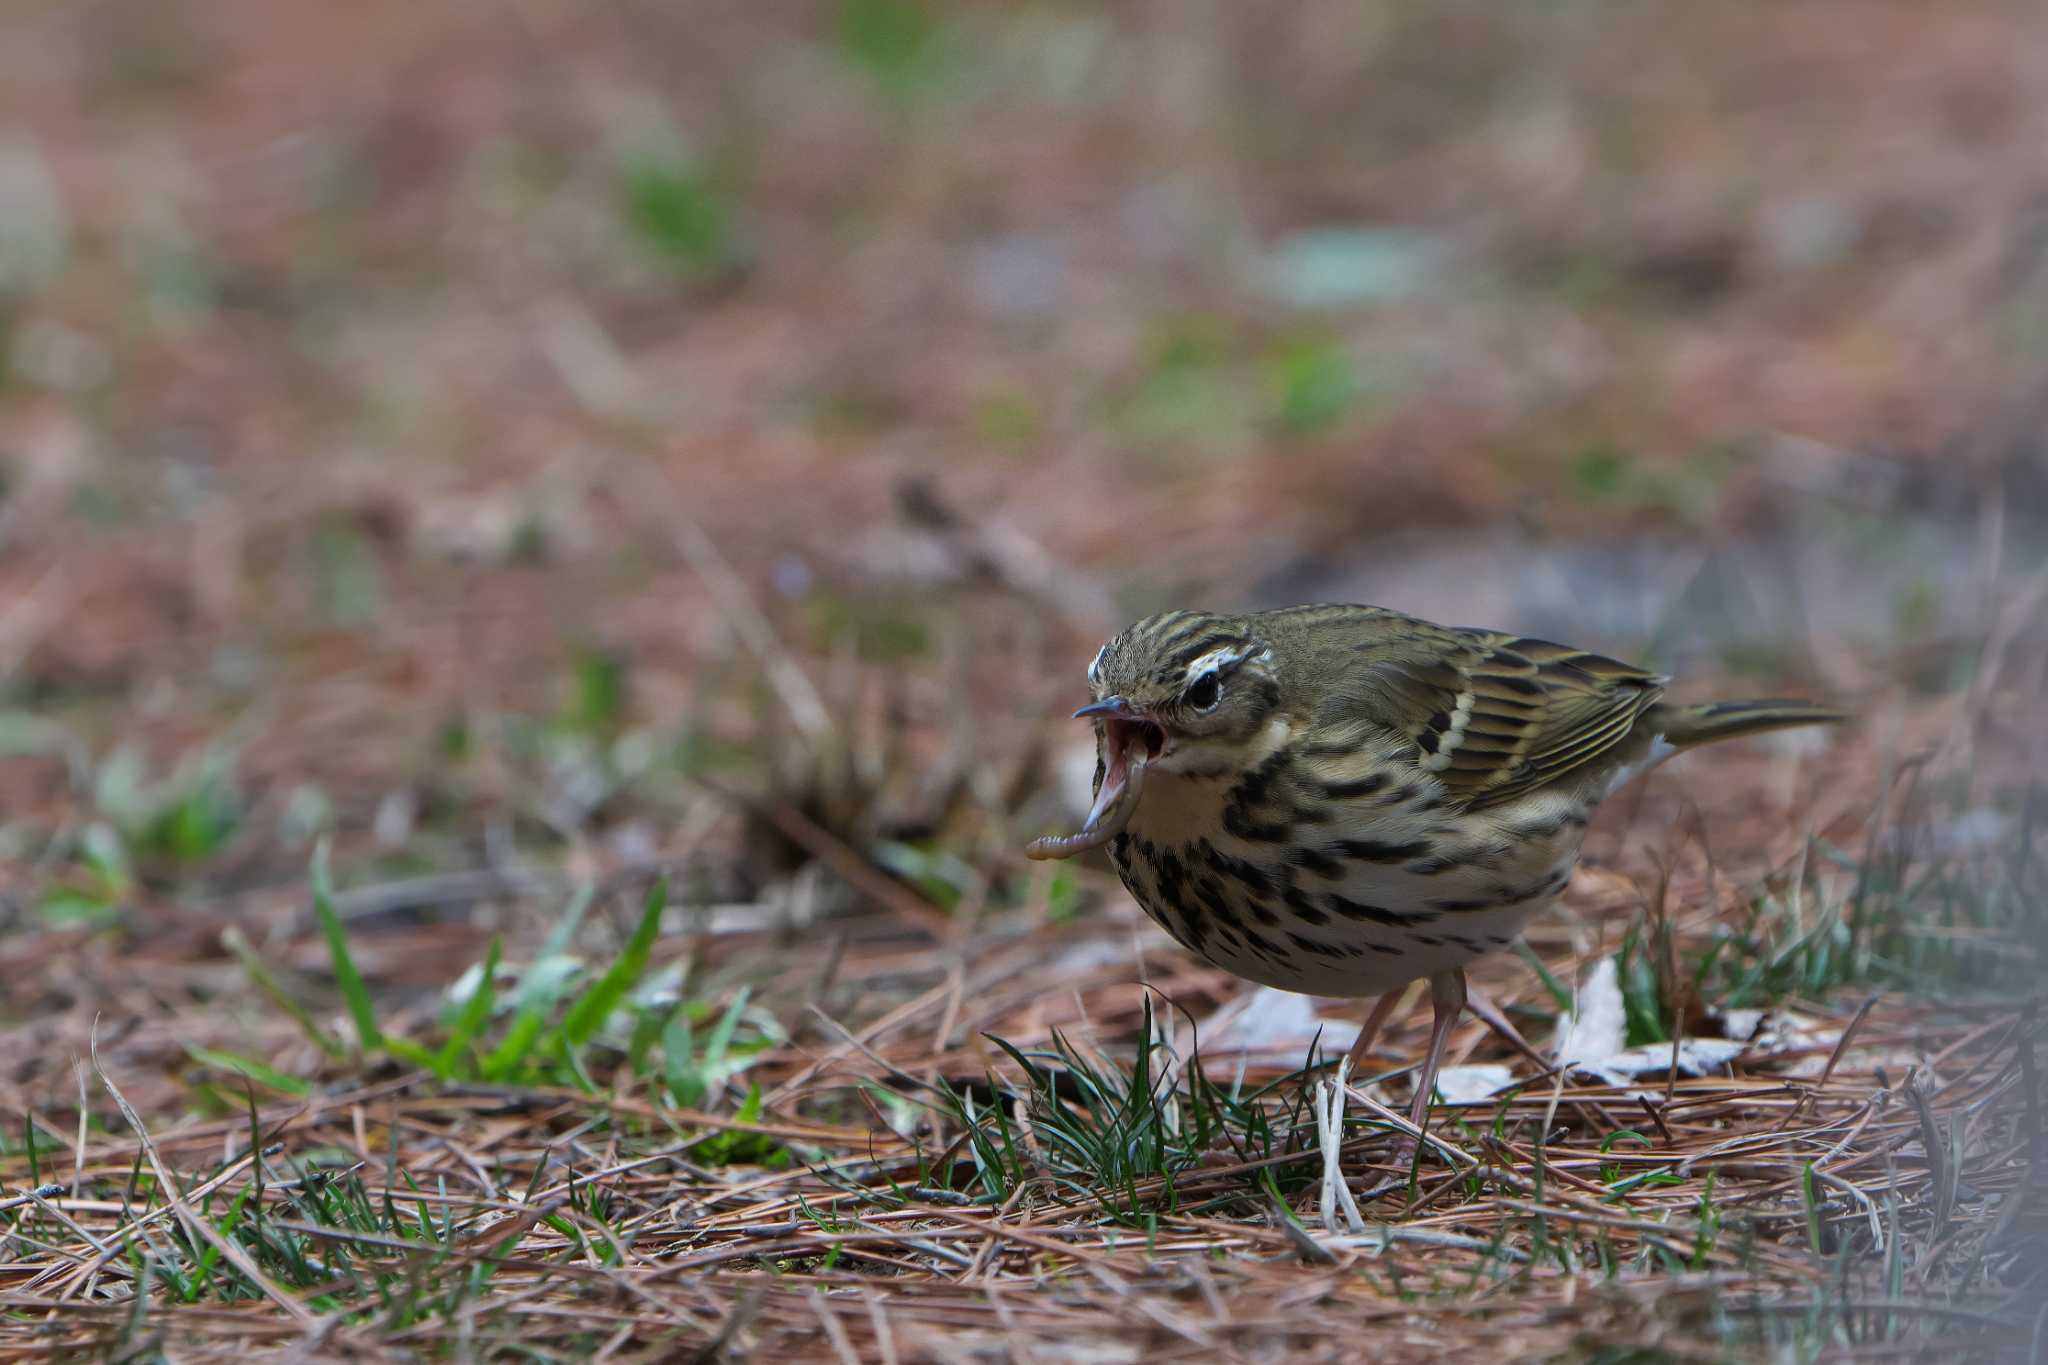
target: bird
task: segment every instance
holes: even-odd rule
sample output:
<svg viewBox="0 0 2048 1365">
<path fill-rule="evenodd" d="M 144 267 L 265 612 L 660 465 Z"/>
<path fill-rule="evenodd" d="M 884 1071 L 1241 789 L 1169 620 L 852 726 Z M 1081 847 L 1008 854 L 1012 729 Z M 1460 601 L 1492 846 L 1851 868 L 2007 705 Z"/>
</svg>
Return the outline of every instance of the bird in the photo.
<svg viewBox="0 0 2048 1365">
<path fill-rule="evenodd" d="M 1034 839 L 1024 851 L 1035 859 L 1067 858 L 1103 846 L 1134 900 L 1188 953 L 1258 984 L 1321 997 L 1378 997 L 1342 1067 L 1360 1068 L 1408 985 L 1427 978 L 1434 1015 L 1408 1118 L 1422 1134 L 1448 1035 L 1468 1004 L 1467 965 L 1512 943 L 1529 920 L 1557 900 L 1572 876 L 1594 807 L 1619 787 L 1682 749 L 1781 728 L 1845 721 L 1847 712 L 1809 700 L 1664 701 L 1668 677 L 1586 650 L 1494 630 L 1445 627 L 1380 606 L 1322 603 L 1235 614 L 1175 609 L 1134 622 L 1103 645 L 1086 671 L 1091 700 L 1073 714 L 1094 724 L 1097 752 L 1092 805 L 1078 833 Z"/>
</svg>

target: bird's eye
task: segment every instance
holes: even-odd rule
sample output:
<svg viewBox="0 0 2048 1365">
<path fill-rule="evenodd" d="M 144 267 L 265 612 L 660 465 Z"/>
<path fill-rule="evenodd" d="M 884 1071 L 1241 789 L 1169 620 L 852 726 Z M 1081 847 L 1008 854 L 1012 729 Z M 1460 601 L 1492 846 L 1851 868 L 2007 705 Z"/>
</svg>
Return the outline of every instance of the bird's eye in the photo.
<svg viewBox="0 0 2048 1365">
<path fill-rule="evenodd" d="M 1185 704 L 1198 711 L 1209 711 L 1219 703 L 1221 695 L 1221 683 L 1215 673 L 1208 673 L 1189 686 L 1182 697 Z"/>
</svg>

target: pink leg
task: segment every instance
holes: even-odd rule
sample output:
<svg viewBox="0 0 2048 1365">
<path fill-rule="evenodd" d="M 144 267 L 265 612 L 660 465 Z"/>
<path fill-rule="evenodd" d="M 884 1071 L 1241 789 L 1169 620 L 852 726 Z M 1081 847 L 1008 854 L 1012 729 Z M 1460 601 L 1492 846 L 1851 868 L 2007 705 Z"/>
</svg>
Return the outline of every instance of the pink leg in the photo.
<svg viewBox="0 0 2048 1365">
<path fill-rule="evenodd" d="M 1424 1129 L 1439 1067 L 1452 1028 L 1458 1021 L 1466 1005 L 1467 993 L 1463 970 L 1459 968 L 1441 972 L 1430 978 L 1434 1018 L 1426 1058 L 1416 1078 L 1416 1087 L 1410 1115 L 1411 1121 L 1419 1129 Z"/>
<path fill-rule="evenodd" d="M 1347 1069 L 1352 1072 L 1361 1071 L 1379 1032 L 1406 990 L 1405 986 L 1387 992 L 1378 999 L 1362 1025 L 1356 1041 L 1347 1054 Z"/>
</svg>

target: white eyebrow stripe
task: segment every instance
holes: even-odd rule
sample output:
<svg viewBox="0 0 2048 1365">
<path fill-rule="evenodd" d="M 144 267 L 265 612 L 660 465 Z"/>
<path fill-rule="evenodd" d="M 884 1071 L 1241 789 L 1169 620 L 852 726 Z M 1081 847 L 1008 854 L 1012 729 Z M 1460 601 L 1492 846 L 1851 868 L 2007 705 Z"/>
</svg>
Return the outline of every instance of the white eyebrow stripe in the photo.
<svg viewBox="0 0 2048 1365">
<path fill-rule="evenodd" d="M 1087 678 L 1091 685 L 1099 683 L 1101 667 L 1110 646 L 1106 643 L 1098 652 L 1089 666 L 1087 672 Z"/>
<path fill-rule="evenodd" d="M 1206 673 L 1215 672 L 1238 663 L 1265 650 L 1254 650 L 1250 645 L 1233 645 L 1219 648 L 1201 656 L 1189 664 L 1185 677 L 1184 685 L 1191 685 Z"/>
</svg>

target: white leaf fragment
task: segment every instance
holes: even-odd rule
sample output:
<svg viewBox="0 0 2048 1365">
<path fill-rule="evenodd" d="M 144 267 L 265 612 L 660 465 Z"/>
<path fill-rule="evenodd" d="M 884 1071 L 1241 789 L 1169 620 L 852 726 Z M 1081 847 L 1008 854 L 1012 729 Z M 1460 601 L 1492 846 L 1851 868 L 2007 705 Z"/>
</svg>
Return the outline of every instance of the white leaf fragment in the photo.
<svg viewBox="0 0 2048 1365">
<path fill-rule="evenodd" d="M 1560 1019 L 1552 1057 L 1561 1064 L 1591 1062 L 1621 1052 L 1626 1044 L 1626 1014 L 1615 960 L 1609 956 L 1596 963 L 1580 986 L 1571 1012 Z"/>
</svg>

